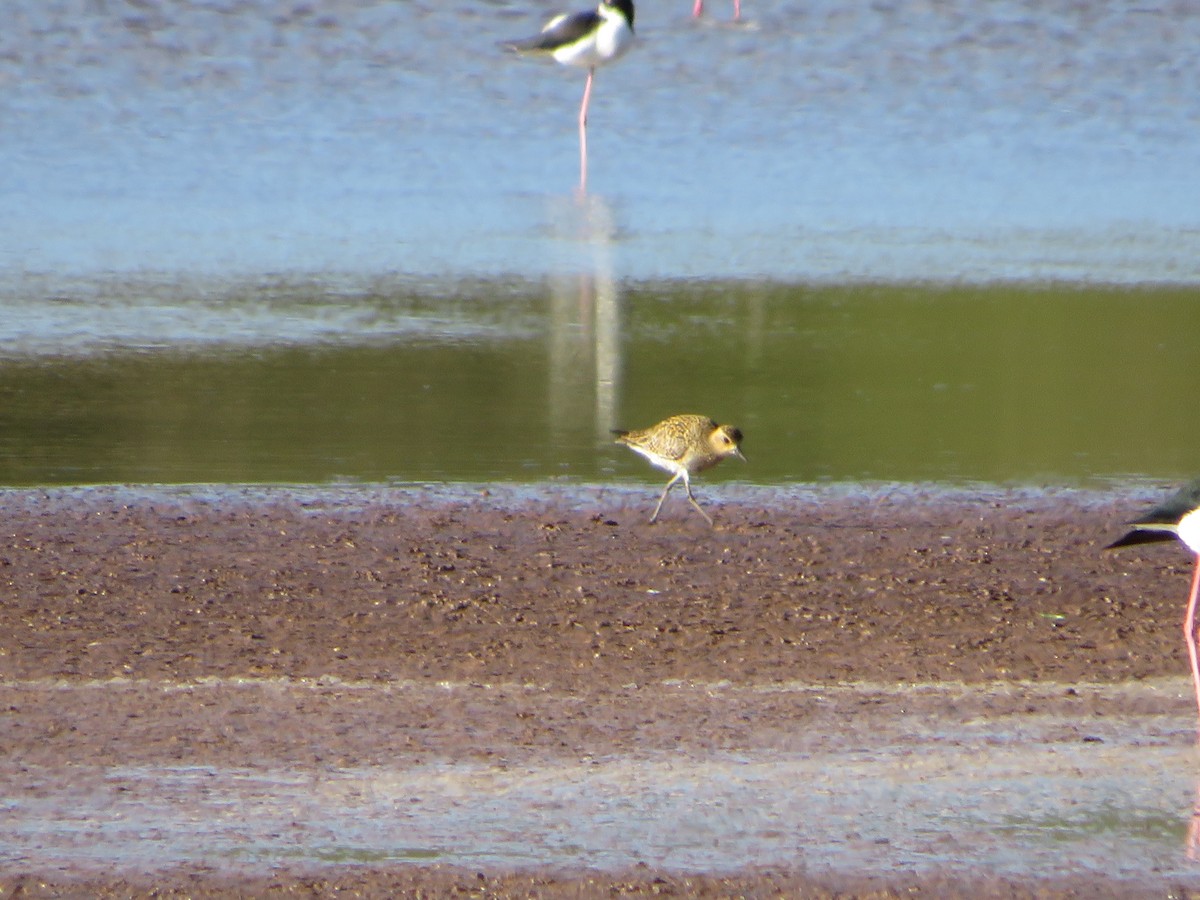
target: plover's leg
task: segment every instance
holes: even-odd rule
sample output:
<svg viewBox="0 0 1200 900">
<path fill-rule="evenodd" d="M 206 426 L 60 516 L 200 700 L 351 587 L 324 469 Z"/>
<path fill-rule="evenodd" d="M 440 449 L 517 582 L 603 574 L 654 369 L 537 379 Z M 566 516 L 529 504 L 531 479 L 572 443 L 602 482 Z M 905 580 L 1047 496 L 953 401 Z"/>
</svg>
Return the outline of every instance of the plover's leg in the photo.
<svg viewBox="0 0 1200 900">
<path fill-rule="evenodd" d="M 702 509 L 692 492 L 690 485 L 690 481 L 685 472 L 684 477 L 684 481 L 687 493 L 688 499 L 698 512 L 703 516 L 710 526 L 714 525 L 712 518 Z"/>
<path fill-rule="evenodd" d="M 655 523 L 667 495 L 673 486 L 684 473 L 676 473 L 667 483 L 660 497 L 654 512 L 650 520 L 651 524 Z M 690 495 L 690 487 L 689 489 L 689 497 Z"/>
</svg>

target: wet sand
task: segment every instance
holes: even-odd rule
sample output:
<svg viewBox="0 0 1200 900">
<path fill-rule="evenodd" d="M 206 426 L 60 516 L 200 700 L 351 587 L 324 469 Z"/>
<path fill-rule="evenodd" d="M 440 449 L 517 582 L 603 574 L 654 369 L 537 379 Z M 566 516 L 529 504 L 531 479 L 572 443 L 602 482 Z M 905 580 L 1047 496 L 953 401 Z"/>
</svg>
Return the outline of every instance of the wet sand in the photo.
<svg viewBox="0 0 1200 900">
<path fill-rule="evenodd" d="M 633 894 L 864 896 L 973 893 L 983 896 L 1186 896 L 1200 884 L 1182 859 L 1150 872 L 1034 861 L 993 867 L 985 836 L 956 835 L 953 847 L 909 847 L 883 824 L 866 822 L 831 839 L 806 822 L 798 838 L 769 820 L 739 828 L 746 795 L 719 780 L 739 765 L 769 778 L 837 782 L 839 765 L 872 783 L 932 751 L 1007 766 L 997 755 L 1028 744 L 1071 767 L 1090 767 L 1089 749 L 1101 746 L 1128 771 L 1194 760 L 1187 662 L 1179 627 L 1191 559 L 1172 545 L 1100 552 L 1146 499 L 1083 493 L 707 490 L 700 495 L 718 523 L 712 530 L 676 496 L 656 527 L 646 523 L 656 492 L 596 489 L 482 491 L 101 489 L 0 494 L 4 526 L 0 554 L 0 725 L 5 735 L 0 774 L 9 825 L 0 824 L 0 895 L 395 893 L 582 897 Z M 588 817 L 594 791 L 650 797 L 667 772 L 686 772 L 690 792 L 711 781 L 714 822 L 729 820 L 747 844 L 680 852 L 650 827 L 641 857 L 611 832 L 612 854 L 597 856 L 542 824 Z M 485 823 L 487 802 L 527 791 L 538 811 L 523 851 L 519 833 L 491 852 L 391 843 L 396 820 Z M 924 791 L 945 790 L 943 775 L 929 775 L 895 804 L 895 828 Z M 812 855 L 812 840 L 843 853 Z"/>
</svg>

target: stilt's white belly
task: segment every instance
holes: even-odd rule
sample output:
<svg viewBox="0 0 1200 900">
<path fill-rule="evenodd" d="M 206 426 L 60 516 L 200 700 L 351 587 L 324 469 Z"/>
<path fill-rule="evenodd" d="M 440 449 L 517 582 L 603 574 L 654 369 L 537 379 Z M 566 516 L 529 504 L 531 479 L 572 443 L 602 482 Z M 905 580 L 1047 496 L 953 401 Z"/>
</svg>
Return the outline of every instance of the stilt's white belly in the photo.
<svg viewBox="0 0 1200 900">
<path fill-rule="evenodd" d="M 1191 551 L 1200 555 L 1200 509 L 1196 509 L 1184 516 L 1180 521 L 1177 533 L 1179 538 Z"/>
<path fill-rule="evenodd" d="M 552 55 L 558 63 L 585 68 L 594 68 L 617 59 L 627 51 L 632 44 L 634 35 L 622 18 L 615 16 L 611 18 L 607 18 L 591 39 L 578 42 L 555 50 Z"/>
</svg>

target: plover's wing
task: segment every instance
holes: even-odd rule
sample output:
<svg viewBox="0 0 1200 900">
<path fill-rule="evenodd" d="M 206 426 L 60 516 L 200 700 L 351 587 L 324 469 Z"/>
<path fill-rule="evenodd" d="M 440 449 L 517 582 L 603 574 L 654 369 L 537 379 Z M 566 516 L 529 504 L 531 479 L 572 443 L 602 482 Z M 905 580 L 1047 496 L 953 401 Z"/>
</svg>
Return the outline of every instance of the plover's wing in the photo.
<svg viewBox="0 0 1200 900">
<path fill-rule="evenodd" d="M 671 428 L 648 432 L 640 443 L 653 453 L 670 460 L 679 460 L 683 458 L 693 442 L 687 433 L 678 429 Z"/>
</svg>

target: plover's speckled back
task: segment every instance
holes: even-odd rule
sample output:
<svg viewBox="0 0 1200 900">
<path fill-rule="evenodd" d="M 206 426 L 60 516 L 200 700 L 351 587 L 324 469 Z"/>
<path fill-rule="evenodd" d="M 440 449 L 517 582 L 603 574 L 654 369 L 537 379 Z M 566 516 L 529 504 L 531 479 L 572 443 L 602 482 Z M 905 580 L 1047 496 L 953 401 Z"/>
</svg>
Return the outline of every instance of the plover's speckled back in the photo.
<svg viewBox="0 0 1200 900">
<path fill-rule="evenodd" d="M 700 506 L 691 491 L 690 476 L 714 466 L 730 455 L 746 460 L 739 447 L 744 437 L 738 428 L 728 425 L 720 425 L 708 416 L 685 414 L 672 416 L 647 429 L 632 431 L 614 431 L 618 442 L 626 445 L 658 467 L 672 473 L 672 477 L 663 490 L 650 521 L 655 523 L 668 492 L 679 479 L 683 480 L 689 501 L 712 526 L 712 520 Z"/>
</svg>

